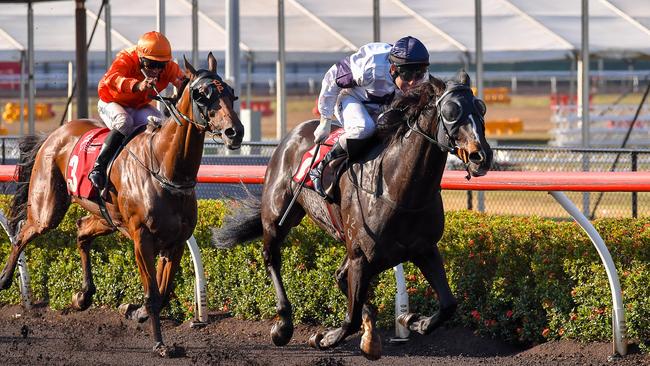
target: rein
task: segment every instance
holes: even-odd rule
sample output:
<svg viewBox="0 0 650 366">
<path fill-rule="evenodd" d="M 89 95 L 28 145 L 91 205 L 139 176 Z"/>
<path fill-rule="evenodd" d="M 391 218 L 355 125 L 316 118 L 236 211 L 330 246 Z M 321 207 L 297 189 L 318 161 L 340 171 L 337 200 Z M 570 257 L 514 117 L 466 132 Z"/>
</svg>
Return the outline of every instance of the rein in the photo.
<svg viewBox="0 0 650 366">
<path fill-rule="evenodd" d="M 137 157 L 129 148 L 125 147 L 130 155 L 149 173 L 159 182 L 163 189 L 167 190 L 171 193 L 186 194 L 195 187 L 197 183 L 196 180 L 181 184 L 175 183 L 160 174 L 160 167 L 158 163 L 154 162 L 155 158 L 153 147 L 153 140 L 160 127 L 158 126 L 149 139 L 150 155 L 150 166 L 157 166 L 156 172 Z"/>
<path fill-rule="evenodd" d="M 201 110 L 201 108 L 211 108 L 223 95 L 223 91 L 231 92 L 231 88 L 226 83 L 223 87 L 222 82 L 218 75 L 210 72 L 206 72 L 189 83 L 185 85 L 189 93 L 190 107 L 194 113 L 195 109 L 203 121 L 198 123 L 195 119 L 191 118 L 177 108 L 176 103 L 170 103 L 171 99 L 163 97 L 154 85 L 153 89 L 157 95 L 157 99 L 161 101 L 175 121 L 179 126 L 183 125 L 181 119 L 193 125 L 202 133 L 209 132 L 209 120 Z M 171 181 L 160 173 L 160 164 L 155 159 L 153 140 L 160 127 L 159 125 L 151 135 L 149 142 L 150 158 L 149 167 L 131 151 L 132 150 L 127 148 L 128 153 L 133 157 L 135 161 L 145 169 L 160 184 L 162 188 L 174 194 L 188 194 L 197 184 L 196 180 L 181 184 Z M 208 98 L 209 105 L 205 105 L 194 99 L 195 86 L 207 79 L 208 87 L 214 87 L 216 92 L 213 98 Z M 221 135 L 222 131 L 216 131 L 212 135 Z M 236 100 L 236 95 L 232 97 Z"/>
</svg>

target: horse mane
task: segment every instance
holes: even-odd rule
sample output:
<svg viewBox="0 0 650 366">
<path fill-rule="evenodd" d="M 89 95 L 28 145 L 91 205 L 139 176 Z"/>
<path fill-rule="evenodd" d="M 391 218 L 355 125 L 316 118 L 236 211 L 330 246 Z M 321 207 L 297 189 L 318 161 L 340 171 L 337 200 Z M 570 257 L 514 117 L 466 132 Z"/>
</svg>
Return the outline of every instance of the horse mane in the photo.
<svg viewBox="0 0 650 366">
<path fill-rule="evenodd" d="M 376 136 L 389 144 L 403 137 L 409 129 L 405 121 L 418 119 L 424 113 L 432 113 L 436 111 L 435 102 L 438 96 L 442 95 L 446 87 L 445 83 L 441 80 L 430 75 L 428 81 L 417 86 L 394 100 L 388 109 L 398 110 L 402 113 L 388 114 L 387 118 L 383 118 L 381 122 L 377 124 Z"/>
</svg>

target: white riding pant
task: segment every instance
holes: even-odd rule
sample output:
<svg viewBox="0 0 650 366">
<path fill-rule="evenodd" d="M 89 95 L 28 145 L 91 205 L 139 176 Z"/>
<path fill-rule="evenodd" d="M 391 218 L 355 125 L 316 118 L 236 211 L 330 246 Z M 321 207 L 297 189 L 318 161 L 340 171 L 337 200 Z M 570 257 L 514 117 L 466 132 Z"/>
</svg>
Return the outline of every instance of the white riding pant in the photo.
<svg viewBox="0 0 650 366">
<path fill-rule="evenodd" d="M 342 146 L 347 149 L 346 139 L 366 139 L 371 137 L 374 133 L 376 129 L 376 119 L 383 110 L 384 106 L 380 104 L 365 104 L 354 96 L 346 93 L 340 93 L 335 114 L 338 120 L 343 126 L 345 133 L 341 136 L 339 140 Z"/>
<path fill-rule="evenodd" d="M 126 107 L 114 102 L 106 103 L 100 99 L 98 102 L 98 111 L 101 118 L 108 128 L 112 130 L 117 130 L 125 136 L 129 136 L 136 129 L 148 123 L 148 117 L 152 116 L 162 120 L 162 113 L 151 105 L 147 105 L 139 109 Z"/>
</svg>

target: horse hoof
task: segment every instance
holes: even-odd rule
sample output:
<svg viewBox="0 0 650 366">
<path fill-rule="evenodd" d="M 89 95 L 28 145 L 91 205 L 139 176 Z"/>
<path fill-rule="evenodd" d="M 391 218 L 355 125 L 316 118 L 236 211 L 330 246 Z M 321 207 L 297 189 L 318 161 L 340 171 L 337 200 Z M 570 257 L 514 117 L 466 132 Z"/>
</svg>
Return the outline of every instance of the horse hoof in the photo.
<svg viewBox="0 0 650 366">
<path fill-rule="evenodd" d="M 167 346 L 161 342 L 157 342 L 153 349 L 154 354 L 160 357 L 165 358 L 170 358 L 181 357 L 185 355 L 185 351 L 183 347 L 177 346 L 176 344 L 172 344 L 172 346 Z"/>
<path fill-rule="evenodd" d="M 323 338 L 324 337 L 322 333 L 319 333 L 312 335 L 309 340 L 309 346 L 316 349 L 321 350 L 320 342 Z"/>
<path fill-rule="evenodd" d="M 90 304 L 90 301 L 85 301 L 84 293 L 82 292 L 76 292 L 72 297 L 72 308 L 78 311 L 83 311 L 89 308 Z"/>
<path fill-rule="evenodd" d="M 118 312 L 123 316 L 128 319 L 133 319 L 133 312 L 139 308 L 139 306 L 135 304 L 121 304 L 118 308 Z"/>
<path fill-rule="evenodd" d="M 293 326 L 291 322 L 277 321 L 273 326 L 271 330 L 271 335 L 272 341 L 275 346 L 283 346 L 287 344 L 291 339 L 293 335 Z"/>
<path fill-rule="evenodd" d="M 382 347 L 381 340 L 376 334 L 372 334 L 364 333 L 361 339 L 360 347 L 362 355 L 367 359 L 374 361 L 380 359 L 382 352 Z"/>
<path fill-rule="evenodd" d="M 410 329 L 410 325 L 414 323 L 419 317 L 420 315 L 417 313 L 403 313 L 398 316 L 397 320 L 400 324 L 408 329 Z"/>
</svg>

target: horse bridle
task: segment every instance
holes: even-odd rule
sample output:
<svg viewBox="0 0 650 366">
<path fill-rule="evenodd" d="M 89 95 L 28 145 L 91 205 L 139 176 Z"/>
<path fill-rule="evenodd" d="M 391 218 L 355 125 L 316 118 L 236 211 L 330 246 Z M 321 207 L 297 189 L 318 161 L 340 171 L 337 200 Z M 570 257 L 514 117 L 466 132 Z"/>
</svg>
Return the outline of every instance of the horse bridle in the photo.
<svg viewBox="0 0 650 366">
<path fill-rule="evenodd" d="M 437 129 L 436 138 L 429 135 L 419 126 L 419 119 L 423 112 L 431 109 L 431 107 L 426 107 L 419 113 L 406 121 L 410 130 L 422 136 L 430 143 L 438 146 L 444 152 L 448 152 L 457 155 L 458 147 L 452 133 L 456 129 L 460 128 L 459 121 L 464 120 L 462 116 L 475 116 L 481 121 L 483 121 L 483 113 L 477 113 L 476 109 L 485 108 L 483 101 L 477 98 L 473 97 L 471 106 L 458 96 L 458 92 L 467 92 L 472 93 L 471 88 L 463 84 L 454 83 L 450 83 L 450 87 L 436 100 L 436 113 Z M 456 115 L 450 116 L 445 116 L 445 109 L 443 106 L 448 103 L 452 103 L 457 110 Z M 445 144 L 441 143 L 441 139 L 447 142 Z"/>
<path fill-rule="evenodd" d="M 202 130 L 208 129 L 209 123 L 208 111 L 213 110 L 219 110 L 219 100 L 225 96 L 230 96 L 233 101 L 238 99 L 231 87 L 220 78 L 218 74 L 207 70 L 198 70 L 196 78 L 192 81 L 188 87 L 190 102 L 192 110 L 193 119 L 178 110 L 174 103 L 169 113 L 176 114 L 189 123 L 193 124 Z M 223 131 L 211 131 L 217 135 L 221 135 Z"/>
</svg>

